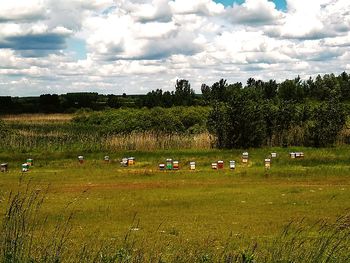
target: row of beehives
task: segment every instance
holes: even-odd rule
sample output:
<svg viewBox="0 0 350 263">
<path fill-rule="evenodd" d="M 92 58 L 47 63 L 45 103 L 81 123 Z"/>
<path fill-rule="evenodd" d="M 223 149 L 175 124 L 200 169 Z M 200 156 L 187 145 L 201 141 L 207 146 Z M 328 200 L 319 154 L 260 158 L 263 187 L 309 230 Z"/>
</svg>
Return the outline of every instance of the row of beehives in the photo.
<svg viewBox="0 0 350 263">
<path fill-rule="evenodd" d="M 167 158 L 166 163 L 163 163 L 159 164 L 159 169 L 162 170 L 178 170 L 179 168 L 179 162 L 177 161 L 173 161 L 172 159 L 168 159 Z M 225 169 L 224 168 L 224 162 L 223 160 L 219 160 L 219 161 L 211 163 L 211 168 L 215 170 Z M 242 155 L 242 163 L 247 164 L 249 160 L 249 156 L 248 152 L 244 152 Z M 230 159 L 229 164 L 229 168 L 233 171 L 236 167 L 236 161 Z M 195 170 L 196 168 L 196 163 L 195 161 L 191 161 L 190 163 L 189 161 L 189 166 L 190 170 Z M 266 168 L 270 168 L 271 164 L 271 159 L 265 159 L 265 166 Z M 277 158 L 277 154 L 272 152 L 271 157 L 273 158 Z"/>
<path fill-rule="evenodd" d="M 22 164 L 22 172 L 26 172 L 29 171 L 30 167 L 31 167 L 35 164 L 34 163 L 33 159 L 29 158 L 28 158 L 26 162 Z M 7 172 L 9 168 L 8 167 L 8 163 L 2 163 L 0 166 L 1 173 L 2 172 Z"/>
<path fill-rule="evenodd" d="M 125 167 L 130 166 L 135 164 L 135 158 L 133 157 L 125 157 L 121 159 L 120 164 L 121 166 Z M 84 162 L 84 158 L 81 154 L 79 157 L 78 155 L 78 159 L 79 163 L 83 164 Z M 111 161 L 109 156 L 104 156 L 104 160 L 107 164 L 108 163 Z"/>
<path fill-rule="evenodd" d="M 174 161 L 171 159 L 167 159 L 165 164 L 163 163 L 159 164 L 159 170 L 179 170 L 179 161 Z M 120 165 L 124 167 L 131 166 L 135 164 L 135 157 L 126 157 L 121 159 Z M 22 164 L 22 172 L 27 172 L 31 166 L 33 166 L 34 162 L 32 158 L 28 158 L 26 162 Z M 265 168 L 268 169 L 271 167 L 271 158 L 277 158 L 277 153 L 272 152 L 269 157 L 264 160 Z M 224 161 L 220 160 L 211 164 L 212 169 L 224 169 Z M 290 152 L 290 158 L 295 159 L 304 158 L 304 152 Z M 248 163 L 249 159 L 249 155 L 247 151 L 242 154 L 242 163 Z M 8 163 L 1 163 L 1 172 L 8 172 Z M 235 161 L 231 160 L 229 163 L 229 169 L 235 169 L 236 165 Z M 189 163 L 191 171 L 196 169 L 196 163 L 193 161 Z M 78 158 L 79 163 L 84 164 L 84 158 L 81 154 Z M 110 162 L 110 156 L 104 156 L 104 161 L 108 163 Z"/>
<path fill-rule="evenodd" d="M 173 161 L 172 159 L 168 159 L 167 158 L 166 163 L 163 163 L 159 164 L 159 169 L 162 170 L 179 170 L 179 162 L 177 161 Z M 269 158 L 264 159 L 264 164 L 266 169 L 270 169 L 271 167 L 271 161 L 273 158 L 277 158 L 277 153 L 274 152 L 270 154 Z M 223 160 L 219 160 L 219 161 L 211 163 L 211 168 L 215 170 L 225 169 L 224 168 L 224 162 Z M 299 158 L 303 158 L 305 153 L 301 152 L 293 152 L 289 154 L 292 159 Z M 245 151 L 242 155 L 242 163 L 246 165 L 249 161 L 249 153 Z M 236 167 L 236 161 L 232 160 L 230 161 L 229 162 L 229 168 L 233 171 Z M 196 162 L 192 161 L 190 163 L 189 161 L 189 166 L 190 170 L 195 170 L 196 168 Z"/>
</svg>

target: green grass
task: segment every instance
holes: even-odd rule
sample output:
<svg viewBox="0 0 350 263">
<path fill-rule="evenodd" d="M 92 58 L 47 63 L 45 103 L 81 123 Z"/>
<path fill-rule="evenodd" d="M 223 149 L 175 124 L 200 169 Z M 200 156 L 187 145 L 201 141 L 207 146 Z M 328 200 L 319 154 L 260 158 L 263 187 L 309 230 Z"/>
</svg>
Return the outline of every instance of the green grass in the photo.
<svg viewBox="0 0 350 263">
<path fill-rule="evenodd" d="M 303 220 L 305 226 L 311 226 L 320 221 L 335 222 L 338 217 L 347 213 L 350 208 L 350 147 L 324 149 L 298 148 L 288 149 L 249 149 L 250 161 L 248 165 L 240 164 L 241 150 L 224 151 L 216 150 L 197 151 L 191 150 L 180 151 L 83 153 L 79 152 L 34 152 L 30 154 L 2 152 L 0 156 L 1 162 L 9 162 L 10 172 L 0 174 L 0 210 L 3 214 L 8 205 L 6 201 L 11 191 L 15 191 L 29 184 L 31 188 L 45 190 L 44 200 L 36 219 L 41 229 L 48 232 L 72 213 L 73 217 L 69 223 L 73 230 L 70 234 L 71 247 L 79 248 L 84 244 L 103 244 L 110 242 L 123 243 L 126 233 L 130 232 L 137 245 L 150 252 L 163 254 L 165 249 L 172 256 L 178 252 L 188 249 L 207 253 L 206 251 L 221 251 L 229 245 L 236 251 L 242 251 L 257 241 L 261 255 L 268 248 L 289 222 Z M 180 171 L 158 171 L 158 164 L 167 158 L 172 158 L 180 161 Z M 124 168 L 120 167 L 118 160 L 124 156 L 136 156 L 136 166 Z M 271 170 L 265 171 L 262 160 L 272 151 L 278 152 L 278 158 L 273 160 Z M 34 158 L 34 166 L 28 173 L 22 174 L 19 165 L 29 157 Z M 225 170 L 212 171 L 209 164 L 220 159 L 225 160 Z M 305 159 L 289 159 L 288 152 L 300 149 L 305 152 Z M 228 169 L 228 160 L 236 160 L 238 166 L 234 172 Z M 76 159 L 79 154 L 84 154 L 86 162 L 81 166 Z M 197 171 L 190 171 L 188 163 L 196 160 Z M 111 158 L 111 164 L 103 163 L 103 157 L 108 154 Z"/>
</svg>

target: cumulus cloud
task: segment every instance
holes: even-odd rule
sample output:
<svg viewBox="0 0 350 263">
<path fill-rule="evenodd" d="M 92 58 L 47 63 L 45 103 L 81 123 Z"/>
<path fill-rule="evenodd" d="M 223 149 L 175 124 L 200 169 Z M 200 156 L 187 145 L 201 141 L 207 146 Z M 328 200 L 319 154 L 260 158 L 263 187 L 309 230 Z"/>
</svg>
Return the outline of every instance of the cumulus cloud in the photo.
<svg viewBox="0 0 350 263">
<path fill-rule="evenodd" d="M 87 39 L 89 46 L 94 58 L 101 60 L 111 61 L 116 60 L 144 60 L 165 59 L 174 54 L 193 55 L 201 50 L 201 46 L 194 41 L 196 37 L 185 22 L 180 19 L 168 22 L 150 21 L 146 23 L 135 18 L 134 14 L 125 14 L 121 10 L 117 10 L 108 14 L 107 17 L 94 17 L 87 21 L 90 32 L 96 32 Z M 196 23 L 195 21 L 191 26 Z M 193 19 L 196 20 L 195 16 Z"/>
<path fill-rule="evenodd" d="M 262 24 L 264 25 L 269 24 L 273 24 L 278 23 L 283 16 L 282 12 L 276 10 L 276 7 L 274 3 L 267 0 L 247 0 L 241 5 L 234 3 L 233 6 L 227 9 L 227 16 L 231 21 L 235 23 L 239 23 L 249 25 L 253 25 Z"/>
<path fill-rule="evenodd" d="M 135 19 L 136 20 L 144 23 L 157 21 L 158 22 L 170 22 L 172 18 L 172 13 L 170 5 L 168 0 L 153 0 L 152 2 L 140 3 L 130 2 L 126 1 L 122 1 L 119 5 L 120 8 L 122 8 L 128 12 L 130 12 Z"/>
<path fill-rule="evenodd" d="M 287 0 L 287 5 L 288 11 L 284 18 L 281 26 L 270 30 L 269 35 L 277 37 L 305 40 L 310 39 L 323 39 L 329 37 L 335 37 L 348 32 L 350 28 L 350 2 L 345 0 L 311 0 L 307 1 L 299 0 Z"/>
<path fill-rule="evenodd" d="M 173 0 L 175 1 L 170 1 L 169 4 L 171 6 L 172 10 L 175 14 L 190 14 L 205 15 L 209 15 L 209 16 L 221 14 L 224 10 L 224 6 L 222 4 L 218 4 L 214 2 L 211 0 L 199 0 L 195 1 L 181 0 Z"/>
<path fill-rule="evenodd" d="M 0 12 L 0 95 L 37 95 L 41 93 L 62 93 L 74 91 L 95 91 L 103 93 L 144 93 L 154 88 L 172 89 L 176 78 L 187 78 L 198 92 L 202 83 L 210 84 L 224 77 L 230 82 L 239 81 L 244 82 L 250 77 L 281 80 L 298 76 L 306 77 L 329 72 L 339 73 L 350 68 L 350 2 L 346 0 L 287 0 L 287 5 L 284 11 L 277 10 L 274 2 L 266 0 L 246 0 L 241 4 L 235 4 L 227 7 L 210 0 L 36 0 L 13 0 L 3 1 Z M 75 56 L 74 52 L 80 49 L 85 52 L 84 56 Z M 76 46 L 71 50 L 72 43 Z"/>
<path fill-rule="evenodd" d="M 46 14 L 44 2 L 41 0 L 28 0 L 26 1 L 1 1 L 0 16 L 0 23 L 11 22 L 27 22 L 40 20 L 45 18 Z"/>
</svg>

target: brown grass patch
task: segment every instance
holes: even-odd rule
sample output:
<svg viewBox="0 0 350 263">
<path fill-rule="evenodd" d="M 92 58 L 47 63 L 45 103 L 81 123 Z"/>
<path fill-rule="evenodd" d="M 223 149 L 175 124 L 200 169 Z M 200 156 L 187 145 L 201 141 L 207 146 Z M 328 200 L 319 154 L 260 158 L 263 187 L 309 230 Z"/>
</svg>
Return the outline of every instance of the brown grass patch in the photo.
<svg viewBox="0 0 350 263">
<path fill-rule="evenodd" d="M 12 122 L 31 123 L 50 123 L 54 122 L 57 123 L 62 123 L 71 121 L 74 116 L 73 114 L 22 114 L 18 115 L 5 115 L 1 117 L 1 119 L 7 122 Z"/>
</svg>

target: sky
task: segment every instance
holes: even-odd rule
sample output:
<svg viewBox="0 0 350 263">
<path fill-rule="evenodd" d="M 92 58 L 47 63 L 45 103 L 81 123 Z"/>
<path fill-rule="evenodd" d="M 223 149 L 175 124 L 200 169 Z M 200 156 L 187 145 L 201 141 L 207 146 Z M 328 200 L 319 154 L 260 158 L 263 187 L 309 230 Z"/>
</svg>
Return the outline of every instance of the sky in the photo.
<svg viewBox="0 0 350 263">
<path fill-rule="evenodd" d="M 327 73 L 339 74 L 344 71 L 350 71 L 350 0 L 155 0 L 0 0 L 0 96 L 36 96 L 42 94 L 63 94 L 69 92 L 96 92 L 104 94 L 144 94 L 154 89 L 173 90 L 177 79 L 188 79 L 193 89 L 199 94 L 201 84 L 211 85 L 222 78 L 227 79 L 228 83 L 239 82 L 245 83 L 248 78 L 252 77 L 266 81 L 272 79 L 281 81 L 299 76 L 304 79 Z"/>
</svg>

